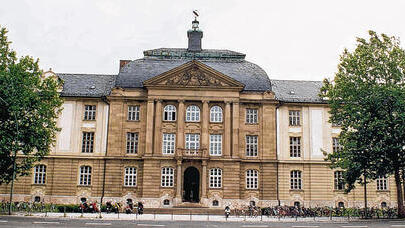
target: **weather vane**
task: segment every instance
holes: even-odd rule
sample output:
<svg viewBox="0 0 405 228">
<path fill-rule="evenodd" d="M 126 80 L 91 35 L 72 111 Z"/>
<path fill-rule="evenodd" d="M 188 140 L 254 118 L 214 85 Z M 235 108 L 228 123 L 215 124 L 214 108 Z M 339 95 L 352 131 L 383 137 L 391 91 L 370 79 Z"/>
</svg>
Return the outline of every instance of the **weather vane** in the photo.
<svg viewBox="0 0 405 228">
<path fill-rule="evenodd" d="M 197 20 L 198 15 L 199 17 L 199 12 L 196 10 L 194 10 L 193 13 L 195 17 L 195 20 Z"/>
</svg>

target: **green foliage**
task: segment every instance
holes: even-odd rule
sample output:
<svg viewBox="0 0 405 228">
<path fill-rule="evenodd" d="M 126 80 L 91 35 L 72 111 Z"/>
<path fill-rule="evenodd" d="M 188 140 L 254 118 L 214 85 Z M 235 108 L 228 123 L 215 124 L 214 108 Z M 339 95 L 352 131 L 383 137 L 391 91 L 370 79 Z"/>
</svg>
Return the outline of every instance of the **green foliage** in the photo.
<svg viewBox="0 0 405 228">
<path fill-rule="evenodd" d="M 51 77 L 45 78 L 41 77 L 43 72 L 39 69 L 38 60 L 34 60 L 32 57 L 26 56 L 17 59 L 15 52 L 10 49 L 7 37 L 7 30 L 0 26 L 0 132 L 0 169 L 2 172 L 0 176 L 0 184 L 12 181 L 14 152 L 18 150 L 17 157 L 16 176 L 28 175 L 34 163 L 40 160 L 49 153 L 50 148 L 54 142 L 55 136 L 58 130 L 56 122 L 63 101 L 59 96 L 58 89 L 61 85 L 57 79 Z"/>
<path fill-rule="evenodd" d="M 325 79 L 320 95 L 327 100 L 330 106 L 331 122 L 341 125 L 340 141 L 343 147 L 340 151 L 328 155 L 327 160 L 331 161 L 333 168 L 339 167 L 345 170 L 345 180 L 348 185 L 347 191 L 353 190 L 355 182 L 361 182 L 363 174 L 368 178 L 375 179 L 380 176 L 386 176 L 394 174 L 397 180 L 397 174 L 405 167 L 405 153 L 404 149 L 405 139 L 405 51 L 400 48 L 398 39 L 370 31 L 368 40 L 360 38 L 357 39 L 357 48 L 351 53 L 346 49 L 341 56 L 338 70 L 333 81 Z"/>
</svg>

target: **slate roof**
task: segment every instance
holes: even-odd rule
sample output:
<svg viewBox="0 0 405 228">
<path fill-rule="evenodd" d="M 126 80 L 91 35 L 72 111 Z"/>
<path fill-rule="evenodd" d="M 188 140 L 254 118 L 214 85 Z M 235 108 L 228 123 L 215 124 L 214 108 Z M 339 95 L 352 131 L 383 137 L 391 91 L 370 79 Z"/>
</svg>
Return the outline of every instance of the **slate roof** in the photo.
<svg viewBox="0 0 405 228">
<path fill-rule="evenodd" d="M 286 102 L 309 103 L 328 103 L 321 99 L 318 95 L 322 86 L 322 81 L 308 81 L 286 80 L 271 80 L 272 90 L 275 94 L 276 99 L 280 101 Z"/>
<path fill-rule="evenodd" d="M 134 88 L 143 87 L 143 81 L 147 80 L 186 63 L 193 60 L 196 60 L 244 84 L 244 91 L 267 91 L 271 90 L 271 83 L 265 71 L 257 65 L 245 60 L 244 61 L 245 55 L 240 53 L 227 50 L 206 49 L 200 52 L 190 52 L 186 49 L 172 48 L 162 48 L 160 49 L 149 50 L 144 52 L 144 58 L 132 61 L 127 64 L 122 68 L 117 76 L 116 85 L 117 87 L 128 88 Z"/>
<path fill-rule="evenodd" d="M 76 74 L 56 73 L 56 75 L 64 81 L 63 85 L 63 89 L 60 96 L 69 97 L 100 97 L 105 96 L 110 94 L 112 88 L 114 87 L 116 75 L 111 75 L 89 74 Z"/>
</svg>

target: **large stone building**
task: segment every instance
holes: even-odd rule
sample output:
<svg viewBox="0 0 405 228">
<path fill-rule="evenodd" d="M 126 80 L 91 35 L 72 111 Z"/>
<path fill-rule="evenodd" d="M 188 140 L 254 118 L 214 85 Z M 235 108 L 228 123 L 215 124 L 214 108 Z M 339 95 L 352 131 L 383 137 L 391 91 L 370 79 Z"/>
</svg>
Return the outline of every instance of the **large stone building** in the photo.
<svg viewBox="0 0 405 228">
<path fill-rule="evenodd" d="M 361 189 L 345 196 L 342 191 L 341 173 L 330 169 L 324 159 L 323 151 L 329 152 L 339 148 L 338 138 L 339 130 L 328 122 L 328 105 L 317 96 L 322 82 L 270 80 L 265 71 L 258 66 L 245 60 L 245 54 L 227 50 L 202 49 L 201 42 L 203 34 L 198 27 L 198 21 L 193 21 L 193 27 L 188 32 L 188 49 L 163 48 L 144 51 L 144 58 L 132 61 L 121 60 L 118 75 L 55 74 L 65 82 L 61 94 L 65 101 L 58 123 L 62 130 L 58 134 L 56 144 L 51 153 L 33 169 L 31 177 L 20 177 L 15 186 L 15 200 L 38 200 L 57 203 L 77 203 L 84 198 L 89 200 L 142 201 L 146 207 L 160 208 L 194 204 L 209 207 L 222 207 L 227 204 L 236 207 L 248 205 L 252 201 L 261 206 L 300 204 L 306 206 L 337 205 L 360 206 L 363 197 Z M 375 205 L 395 203 L 394 186 L 388 179 L 381 179 L 369 189 L 369 200 Z M 0 199 L 7 199 L 10 187 L 3 184 L 0 188 Z"/>
</svg>

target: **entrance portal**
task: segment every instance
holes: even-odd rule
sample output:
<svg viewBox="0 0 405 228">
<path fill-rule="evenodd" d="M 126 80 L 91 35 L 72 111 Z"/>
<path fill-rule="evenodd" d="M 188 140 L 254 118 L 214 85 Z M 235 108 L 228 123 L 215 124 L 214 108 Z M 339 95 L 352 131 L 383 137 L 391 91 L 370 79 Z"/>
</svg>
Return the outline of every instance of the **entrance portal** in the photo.
<svg viewBox="0 0 405 228">
<path fill-rule="evenodd" d="M 188 202 L 199 202 L 199 176 L 199 172 L 197 168 L 193 167 L 190 167 L 185 170 L 184 174 L 183 187 L 183 201 Z"/>
</svg>

